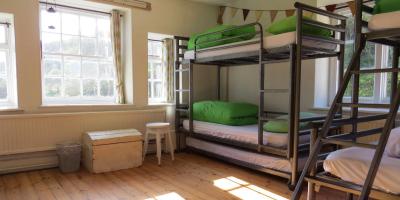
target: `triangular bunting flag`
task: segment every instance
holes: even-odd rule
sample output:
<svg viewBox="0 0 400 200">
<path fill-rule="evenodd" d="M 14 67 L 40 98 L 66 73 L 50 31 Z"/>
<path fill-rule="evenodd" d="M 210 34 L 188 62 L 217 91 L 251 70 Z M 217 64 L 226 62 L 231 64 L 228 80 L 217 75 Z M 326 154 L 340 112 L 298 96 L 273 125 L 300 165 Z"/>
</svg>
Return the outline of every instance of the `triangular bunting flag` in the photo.
<svg viewBox="0 0 400 200">
<path fill-rule="evenodd" d="M 243 11 L 243 18 L 245 22 L 250 11 L 249 9 L 245 9 L 241 10 Z"/>
<path fill-rule="evenodd" d="M 333 5 L 329 5 L 325 6 L 326 10 L 332 12 L 334 12 L 336 9 L 337 4 L 331 4 Z"/>
<path fill-rule="evenodd" d="M 314 13 L 308 11 L 304 11 L 303 15 L 307 17 L 312 18 L 314 14 Z"/>
<path fill-rule="evenodd" d="M 219 9 L 218 18 L 217 23 L 219 24 L 223 24 L 223 17 L 226 7 L 224 6 L 220 6 Z"/>
<path fill-rule="evenodd" d="M 356 9 L 356 5 L 354 1 L 350 1 L 349 3 L 348 1 L 348 5 L 350 9 L 353 16 L 355 15 Z"/>
<path fill-rule="evenodd" d="M 256 11 L 255 12 L 256 20 L 258 23 L 261 18 L 263 13 L 263 11 L 259 10 L 258 10 Z"/>
<path fill-rule="evenodd" d="M 287 17 L 293 16 L 295 12 L 295 9 L 290 9 L 292 10 L 286 10 L 285 12 Z"/>
<path fill-rule="evenodd" d="M 272 10 L 268 12 L 270 12 L 271 23 L 274 22 L 275 19 L 278 13 L 278 11 L 276 10 Z"/>
<path fill-rule="evenodd" d="M 237 8 L 230 8 L 231 12 L 230 15 L 231 13 L 231 18 L 235 17 L 236 14 L 238 10 Z"/>
</svg>

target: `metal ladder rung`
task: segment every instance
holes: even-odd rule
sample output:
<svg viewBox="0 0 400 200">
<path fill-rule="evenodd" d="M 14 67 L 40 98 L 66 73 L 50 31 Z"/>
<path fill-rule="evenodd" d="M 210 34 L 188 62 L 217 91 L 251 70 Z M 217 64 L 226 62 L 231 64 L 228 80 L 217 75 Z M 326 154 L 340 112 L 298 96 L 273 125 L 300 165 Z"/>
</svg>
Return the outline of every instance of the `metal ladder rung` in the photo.
<svg viewBox="0 0 400 200">
<path fill-rule="evenodd" d="M 190 92 L 190 89 L 177 89 L 179 90 L 175 90 L 175 92 Z"/>
<path fill-rule="evenodd" d="M 345 146 L 354 146 L 364 148 L 376 149 L 377 147 L 378 146 L 373 144 L 359 143 L 350 141 L 346 141 L 338 139 L 326 138 L 322 138 L 324 139 L 321 139 L 323 143 L 328 144 L 333 144 Z"/>
<path fill-rule="evenodd" d="M 398 68 L 381 68 L 379 69 L 371 69 L 355 70 L 351 72 L 354 74 L 360 74 L 377 73 L 387 73 L 400 72 L 400 69 Z"/>
<path fill-rule="evenodd" d="M 178 54 L 177 56 L 180 58 L 184 58 L 184 54 Z"/>
<path fill-rule="evenodd" d="M 178 45 L 179 50 L 180 49 L 184 49 L 185 50 L 189 47 L 186 45 Z"/>
<path fill-rule="evenodd" d="M 351 107 L 368 108 L 390 108 L 391 105 L 389 104 L 374 104 L 360 103 L 356 104 L 350 103 L 337 103 L 337 105 L 345 107 Z"/>
<path fill-rule="evenodd" d="M 175 71 L 176 73 L 181 72 L 186 72 L 190 70 L 191 69 L 188 68 L 184 69 L 175 69 Z"/>
<path fill-rule="evenodd" d="M 260 90 L 260 93 L 288 93 L 289 91 L 289 89 L 267 89 L 263 90 Z"/>
</svg>

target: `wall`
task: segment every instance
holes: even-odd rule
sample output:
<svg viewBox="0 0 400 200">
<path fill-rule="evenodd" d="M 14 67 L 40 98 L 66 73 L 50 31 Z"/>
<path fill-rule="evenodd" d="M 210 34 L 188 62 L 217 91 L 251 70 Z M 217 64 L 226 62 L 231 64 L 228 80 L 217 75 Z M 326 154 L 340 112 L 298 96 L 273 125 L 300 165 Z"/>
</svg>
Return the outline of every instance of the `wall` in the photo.
<svg viewBox="0 0 400 200">
<path fill-rule="evenodd" d="M 246 66 L 229 68 L 227 73 L 229 75 L 227 86 L 223 88 L 227 90 L 229 100 L 234 101 L 244 101 L 254 103 L 258 103 L 258 92 L 259 68 L 254 65 L 250 66 Z M 315 61 L 304 61 L 302 69 L 302 82 L 301 89 L 302 93 L 301 100 L 301 106 L 302 110 L 307 110 L 313 107 L 314 101 L 314 89 Z M 265 89 L 289 89 L 289 63 L 281 63 L 267 65 L 265 75 Z M 267 0 L 265 1 L 250 0 L 246 1 L 238 1 L 231 6 L 256 10 L 258 9 L 265 10 L 283 10 L 293 8 L 294 1 L 281 1 Z M 282 94 L 272 94 L 266 95 L 266 110 L 275 111 L 287 112 L 289 108 L 289 102 L 288 93 Z M 224 24 L 241 24 L 254 22 L 256 19 L 254 12 L 250 12 L 246 21 L 243 21 L 243 16 L 241 10 L 238 11 L 234 18 L 231 18 L 230 10 L 229 8 L 225 11 L 224 20 Z M 272 23 L 268 12 L 265 12 L 260 21 L 264 28 L 265 29 Z M 315 6 L 316 4 L 316 0 L 304 0 L 300 2 Z M 284 11 L 280 11 L 275 20 L 278 20 L 286 17 Z"/>
<path fill-rule="evenodd" d="M 87 106 L 41 106 L 41 72 L 39 26 L 39 2 L 35 0 L 0 0 L 0 12 L 10 13 L 14 14 L 15 20 L 17 69 L 18 85 L 18 93 L 20 105 L 20 110 L 4 112 L 0 111 L 0 142 L 0 155 L 5 155 L 35 151 L 39 149 L 46 150 L 53 148 L 57 142 L 69 140 L 79 140 L 82 133 L 89 130 L 114 129 L 131 127 L 143 130 L 144 124 L 149 121 L 172 120 L 173 116 L 170 107 L 160 106 L 147 106 L 147 40 L 148 32 L 162 33 L 170 35 L 188 36 L 216 25 L 217 7 L 183 0 L 148 0 L 152 5 L 152 10 L 148 11 L 137 9 L 132 9 L 128 19 L 132 24 L 131 36 L 132 46 L 132 55 L 126 55 L 133 58 L 133 64 L 127 67 L 127 76 L 133 77 L 126 87 L 129 93 L 133 94 L 133 105 Z M 200 76 L 207 76 L 204 70 L 199 69 L 195 81 L 200 80 L 197 96 L 204 96 L 200 93 L 205 91 L 202 86 L 211 88 L 215 81 L 204 81 Z M 82 119 L 90 113 L 90 126 L 81 125 L 86 121 Z M 215 93 L 207 94 L 209 98 L 214 98 Z M 52 120 L 56 120 L 58 125 L 52 125 Z M 123 114 L 128 111 L 131 115 Z"/>
</svg>

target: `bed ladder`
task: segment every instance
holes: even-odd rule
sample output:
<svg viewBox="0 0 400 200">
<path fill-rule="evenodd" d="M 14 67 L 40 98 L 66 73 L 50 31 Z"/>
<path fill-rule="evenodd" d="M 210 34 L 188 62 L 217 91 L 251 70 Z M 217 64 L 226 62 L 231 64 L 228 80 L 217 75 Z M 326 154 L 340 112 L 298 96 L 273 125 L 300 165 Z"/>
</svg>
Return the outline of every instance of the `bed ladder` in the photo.
<svg viewBox="0 0 400 200">
<path fill-rule="evenodd" d="M 181 151 L 182 146 L 181 143 L 183 138 L 181 133 L 182 125 L 182 119 L 186 117 L 186 118 L 190 116 L 190 102 L 186 104 L 184 102 L 185 98 L 184 94 L 188 92 L 191 96 L 191 87 L 184 89 L 183 85 L 185 81 L 184 79 L 184 75 L 188 75 L 188 81 L 190 82 L 192 78 L 192 67 L 185 68 L 183 61 L 184 57 L 184 53 L 188 48 L 187 43 L 189 39 L 188 37 L 175 36 L 175 66 L 174 70 L 175 80 L 175 102 L 176 106 L 175 113 L 175 120 L 176 138 L 176 142 L 177 152 Z"/>
<path fill-rule="evenodd" d="M 334 189 L 339 189 L 348 192 L 348 198 L 352 199 L 353 194 L 359 195 L 359 199 L 364 200 L 369 199 L 371 192 L 373 183 L 379 167 L 391 130 L 394 126 L 395 119 L 399 108 L 400 100 L 400 92 L 398 82 L 398 72 L 400 41 L 390 43 L 391 39 L 395 38 L 400 36 L 400 29 L 397 30 L 361 33 L 362 24 L 366 24 L 361 19 L 362 9 L 366 9 L 361 0 L 357 0 L 357 5 L 356 24 L 356 47 L 348 68 L 340 85 L 329 111 L 326 119 L 311 150 L 310 155 L 300 176 L 291 199 L 296 200 L 300 199 L 304 181 L 308 181 L 308 185 L 316 183 L 329 183 L 325 185 Z M 375 152 L 365 181 L 362 186 L 336 179 L 329 179 L 321 174 L 317 174 L 315 168 L 318 162 L 318 157 L 324 145 L 333 144 L 341 146 L 352 146 L 375 149 Z M 358 98 L 359 86 L 359 78 L 360 74 L 369 74 L 372 73 L 392 73 L 392 90 L 390 104 L 373 104 L 359 103 Z M 387 114 L 378 116 L 369 116 L 366 118 L 375 119 L 386 119 L 383 128 L 375 129 L 375 133 L 380 133 L 379 144 L 369 144 L 357 142 L 357 134 L 361 133 L 357 131 L 357 124 L 366 121 L 361 119 L 358 115 L 358 108 L 384 108 L 389 109 Z M 368 41 L 383 44 L 389 44 L 394 47 L 392 68 L 370 69 L 360 69 L 360 57 Z M 329 129 L 334 125 L 338 125 L 345 120 L 337 121 L 334 118 L 335 113 L 339 110 L 341 106 L 351 108 L 351 116 L 348 120 L 353 127 L 349 137 L 337 138 L 333 138 L 328 136 Z M 351 79 L 353 85 L 352 98 L 351 103 L 343 103 L 342 100 Z M 316 197 L 310 196 L 310 188 L 309 190 L 309 200 Z"/>
</svg>

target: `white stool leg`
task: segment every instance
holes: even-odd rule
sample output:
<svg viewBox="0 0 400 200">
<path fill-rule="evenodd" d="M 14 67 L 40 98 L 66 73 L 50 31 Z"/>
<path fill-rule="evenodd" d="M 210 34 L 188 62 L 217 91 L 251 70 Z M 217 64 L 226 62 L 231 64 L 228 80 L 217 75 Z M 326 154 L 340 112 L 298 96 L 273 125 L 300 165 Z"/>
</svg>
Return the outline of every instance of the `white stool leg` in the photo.
<svg viewBox="0 0 400 200">
<path fill-rule="evenodd" d="M 157 151 L 158 165 L 161 165 L 161 136 L 159 132 L 156 134 L 156 141 Z"/>
<path fill-rule="evenodd" d="M 169 146 L 169 152 L 170 150 L 172 160 L 174 160 L 174 149 L 172 141 L 171 134 L 170 130 L 168 130 L 166 134 L 168 136 Z"/>
<path fill-rule="evenodd" d="M 148 144 L 148 136 L 149 134 L 146 130 L 144 141 L 143 156 L 143 162 L 144 160 L 147 152 Z"/>
</svg>

